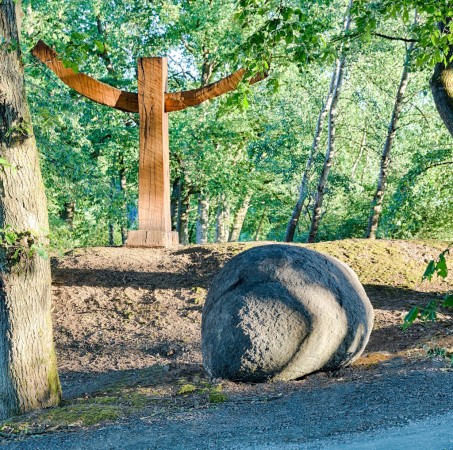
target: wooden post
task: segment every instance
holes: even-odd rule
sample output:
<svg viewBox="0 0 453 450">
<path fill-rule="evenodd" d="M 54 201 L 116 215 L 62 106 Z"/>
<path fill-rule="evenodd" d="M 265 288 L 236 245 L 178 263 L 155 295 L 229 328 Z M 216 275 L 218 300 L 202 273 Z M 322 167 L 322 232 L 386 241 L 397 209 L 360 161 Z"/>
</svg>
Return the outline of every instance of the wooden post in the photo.
<svg viewBox="0 0 453 450">
<path fill-rule="evenodd" d="M 167 58 L 143 58 L 138 61 L 138 94 L 124 91 L 98 81 L 85 74 L 66 68 L 54 50 L 40 40 L 32 50 L 33 55 L 48 66 L 63 82 L 82 95 L 98 103 L 130 113 L 139 113 L 140 119 L 139 189 L 139 229 L 129 232 L 127 245 L 134 247 L 170 247 L 178 244 L 178 233 L 171 232 L 168 124 L 168 113 L 197 105 L 236 89 L 247 71 L 243 68 L 214 83 L 192 90 L 167 93 Z M 260 74 L 249 80 L 250 84 L 256 83 L 268 75 Z"/>
<path fill-rule="evenodd" d="M 169 247 L 178 243 L 178 234 L 171 231 L 170 197 L 169 156 L 168 127 L 168 115 L 165 111 L 165 96 L 167 81 L 167 58 L 159 58 L 141 58 L 138 62 L 138 97 L 140 124 L 139 182 L 139 230 L 129 232 L 127 246 Z"/>
</svg>

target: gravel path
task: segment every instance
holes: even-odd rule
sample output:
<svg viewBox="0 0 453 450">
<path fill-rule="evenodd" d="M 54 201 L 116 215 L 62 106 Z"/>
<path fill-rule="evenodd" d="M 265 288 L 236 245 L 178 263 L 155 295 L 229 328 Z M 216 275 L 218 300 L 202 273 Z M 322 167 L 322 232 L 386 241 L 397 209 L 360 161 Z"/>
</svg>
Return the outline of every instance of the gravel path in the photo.
<svg viewBox="0 0 453 450">
<path fill-rule="evenodd" d="M 406 371 L 402 367 L 395 365 L 366 383 L 340 382 L 330 386 L 308 391 L 301 390 L 289 395 L 263 401 L 229 401 L 214 408 L 181 412 L 164 421 L 143 416 L 120 423 L 108 425 L 94 430 L 51 434 L 31 437 L 22 441 L 5 443 L 4 449 L 62 450 L 69 449 L 246 449 L 283 449 L 316 448 L 347 449 L 351 448 L 396 449 L 408 447 L 412 449 L 453 449 L 453 372 L 434 367 L 430 369 Z"/>
</svg>

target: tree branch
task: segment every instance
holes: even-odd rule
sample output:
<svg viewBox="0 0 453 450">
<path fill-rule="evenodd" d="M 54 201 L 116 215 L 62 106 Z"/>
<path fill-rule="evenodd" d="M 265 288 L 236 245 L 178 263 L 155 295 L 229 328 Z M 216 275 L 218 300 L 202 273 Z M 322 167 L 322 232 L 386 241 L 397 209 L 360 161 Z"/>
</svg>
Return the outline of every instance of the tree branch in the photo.
<svg viewBox="0 0 453 450">
<path fill-rule="evenodd" d="M 408 43 L 418 43 L 419 41 L 420 40 L 415 39 L 399 37 L 395 36 L 391 36 L 384 34 L 376 32 L 373 32 L 372 35 L 383 38 L 388 40 L 395 41 L 400 41 Z"/>
</svg>

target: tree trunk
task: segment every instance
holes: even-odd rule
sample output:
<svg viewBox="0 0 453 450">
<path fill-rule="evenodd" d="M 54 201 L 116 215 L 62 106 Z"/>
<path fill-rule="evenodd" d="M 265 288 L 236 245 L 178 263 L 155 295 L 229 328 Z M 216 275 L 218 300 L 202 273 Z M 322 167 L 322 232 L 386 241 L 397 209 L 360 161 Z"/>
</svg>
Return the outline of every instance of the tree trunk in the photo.
<svg viewBox="0 0 453 450">
<path fill-rule="evenodd" d="M 62 215 L 63 220 L 67 223 L 69 231 L 73 231 L 73 225 L 75 209 L 75 203 L 74 201 L 64 202 L 64 209 Z"/>
<path fill-rule="evenodd" d="M 189 245 L 189 219 L 190 197 L 190 191 L 185 191 L 180 197 L 178 212 L 178 223 L 177 228 L 179 235 L 179 240 L 180 244 L 185 245 Z"/>
<path fill-rule="evenodd" d="M 452 136 L 453 136 L 453 61 L 450 60 L 453 55 L 453 46 L 450 46 L 450 50 L 447 59 L 450 62 L 446 65 L 442 62 L 436 64 L 433 75 L 430 82 L 432 92 L 435 104 L 440 115 L 445 125 Z M 449 29 L 452 19 L 448 18 L 447 24 L 439 24 L 439 28 L 442 33 L 446 32 L 450 33 Z"/>
<path fill-rule="evenodd" d="M 412 43 L 408 48 L 405 59 L 404 66 L 391 118 L 385 143 L 382 152 L 379 177 L 375 194 L 371 204 L 371 209 L 365 238 L 375 239 L 380 217 L 389 169 L 390 163 L 390 155 L 397 129 L 397 126 L 403 105 L 404 96 L 406 91 L 409 79 L 409 72 L 410 56 L 415 44 Z"/>
<path fill-rule="evenodd" d="M 229 242 L 237 242 L 239 239 L 243 224 L 249 208 L 252 195 L 251 194 L 247 194 L 244 199 L 236 213 L 234 217 L 233 223 L 229 238 Z"/>
<path fill-rule="evenodd" d="M 119 173 L 120 185 L 120 189 L 122 194 L 123 204 L 123 221 L 121 227 L 121 236 L 122 244 L 124 247 L 127 243 L 128 233 L 128 228 L 127 205 L 127 181 L 124 163 L 124 156 L 120 155 L 119 159 L 120 165 Z"/>
<path fill-rule="evenodd" d="M 257 228 L 255 234 L 254 240 L 258 242 L 259 238 L 264 221 L 267 211 L 267 206 L 265 206 Z"/>
<path fill-rule="evenodd" d="M 29 410 L 57 405 L 62 399 L 54 348 L 51 313 L 51 293 L 50 262 L 35 253 L 29 257 L 30 246 L 34 243 L 47 245 L 48 221 L 46 200 L 42 181 L 38 155 L 25 93 L 23 70 L 19 45 L 21 6 L 20 1 L 4 0 L 0 4 L 0 35 L 3 42 L 0 46 L 0 155 L 14 166 L 15 170 L 4 167 L 0 169 L 0 227 L 17 233 L 16 245 L 24 249 L 20 262 L 13 256 L 14 248 L 7 249 L 3 240 L 0 249 L 0 420 Z"/>
<path fill-rule="evenodd" d="M 196 228 L 196 244 L 208 244 L 209 219 L 209 200 L 205 197 L 200 194 L 198 202 L 198 218 Z"/>
<path fill-rule="evenodd" d="M 172 188 L 170 209 L 171 215 L 172 231 L 177 231 L 178 227 L 178 208 L 180 200 L 181 190 L 181 181 L 179 177 L 174 180 Z"/>
<path fill-rule="evenodd" d="M 336 69 L 336 80 L 334 86 L 334 90 L 333 97 L 329 113 L 328 128 L 328 138 L 327 149 L 324 164 L 318 184 L 317 191 L 313 208 L 313 212 L 311 224 L 309 232 L 308 242 L 314 242 L 315 241 L 322 215 L 322 207 L 328 179 L 335 155 L 336 150 L 335 143 L 337 108 L 338 103 L 343 83 L 345 63 L 345 56 L 341 55 L 337 62 Z M 344 30 L 347 31 L 350 29 L 351 21 L 350 10 L 352 6 L 352 0 L 350 0 L 348 10 L 347 16 L 345 20 Z"/>
<path fill-rule="evenodd" d="M 109 222 L 108 227 L 109 245 L 111 247 L 115 245 L 114 238 L 114 226 L 113 222 Z"/>
<path fill-rule="evenodd" d="M 353 181 L 358 166 L 363 155 L 364 150 L 366 146 L 366 130 L 364 130 L 363 133 L 357 157 L 355 161 L 351 170 L 351 178 Z"/>
<path fill-rule="evenodd" d="M 306 200 L 308 193 L 308 183 L 312 165 L 318 152 L 320 142 L 326 116 L 328 111 L 330 110 L 333 98 L 337 72 L 338 69 L 336 65 L 332 76 L 328 95 L 323 105 L 319 114 L 316 127 L 313 141 L 310 153 L 306 163 L 305 171 L 304 171 L 299 191 L 299 195 L 286 231 L 285 242 L 293 242 L 297 225 L 299 221 L 303 206 Z"/>
<path fill-rule="evenodd" d="M 333 99 L 329 113 L 328 128 L 328 139 L 326 155 L 322 171 L 319 180 L 313 208 L 313 212 L 311 224 L 309 232 L 308 242 L 313 242 L 315 241 L 322 215 L 322 207 L 328 179 L 335 155 L 336 148 L 335 142 L 337 107 L 343 80 L 345 60 L 343 55 L 338 61 L 337 65 L 336 78 Z"/>
<path fill-rule="evenodd" d="M 217 209 L 216 230 L 216 237 L 215 241 L 218 243 L 226 243 L 228 240 L 229 221 L 230 215 L 229 209 L 224 195 L 222 194 L 220 202 Z"/>
</svg>

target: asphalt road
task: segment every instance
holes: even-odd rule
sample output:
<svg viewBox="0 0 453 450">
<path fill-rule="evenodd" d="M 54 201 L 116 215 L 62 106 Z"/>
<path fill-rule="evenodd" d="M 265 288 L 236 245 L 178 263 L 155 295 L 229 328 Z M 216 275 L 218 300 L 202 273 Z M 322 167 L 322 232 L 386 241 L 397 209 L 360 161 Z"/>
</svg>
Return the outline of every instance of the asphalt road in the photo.
<svg viewBox="0 0 453 450">
<path fill-rule="evenodd" d="M 404 371 L 396 367 L 379 374 L 368 382 L 339 382 L 328 386 L 298 391 L 289 395 L 266 401 L 238 402 L 228 401 L 214 408 L 181 412 L 161 421 L 144 415 L 129 420 L 91 430 L 56 433 L 30 437 L 22 441 L 4 443 L 4 449 L 62 450 L 73 449 L 135 449 L 319 449 L 411 449 L 435 450 L 453 449 L 453 372 L 437 369 Z"/>
</svg>

